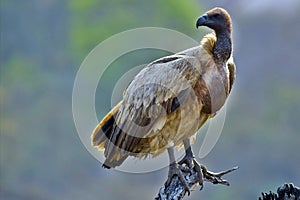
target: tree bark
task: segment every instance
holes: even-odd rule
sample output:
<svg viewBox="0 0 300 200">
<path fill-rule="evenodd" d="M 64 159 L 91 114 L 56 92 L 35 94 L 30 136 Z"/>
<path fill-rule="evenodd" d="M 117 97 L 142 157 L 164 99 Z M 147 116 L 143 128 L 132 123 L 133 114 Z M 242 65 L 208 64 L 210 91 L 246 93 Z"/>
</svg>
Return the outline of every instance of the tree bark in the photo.
<svg viewBox="0 0 300 200">
<path fill-rule="evenodd" d="M 260 199 L 258 200 L 300 200 L 300 188 L 293 185 L 295 184 L 292 183 L 286 183 L 277 188 L 277 194 L 271 191 L 268 193 L 262 193 L 262 196 L 258 198 Z"/>
<path fill-rule="evenodd" d="M 185 188 L 184 187 L 181 182 L 177 176 L 173 176 L 171 181 L 169 185 L 167 186 L 165 185 L 160 188 L 158 195 L 155 199 L 156 200 L 182 200 L 186 194 Z M 206 168 L 202 165 L 201 164 L 201 169 L 203 176 L 203 182 L 211 182 L 211 183 L 216 184 L 221 184 L 229 186 L 229 182 L 225 180 L 222 179 L 222 176 L 233 171 L 235 171 L 239 167 L 235 167 L 231 169 L 217 173 L 214 173 L 206 170 Z M 189 185 L 190 191 L 195 189 L 199 184 L 199 179 L 195 170 L 194 167 L 190 168 L 184 163 L 180 165 L 179 166 L 180 171 L 181 170 L 183 174 L 185 179 Z M 202 190 L 203 184 L 202 182 L 202 185 L 200 185 L 200 190 Z"/>
</svg>

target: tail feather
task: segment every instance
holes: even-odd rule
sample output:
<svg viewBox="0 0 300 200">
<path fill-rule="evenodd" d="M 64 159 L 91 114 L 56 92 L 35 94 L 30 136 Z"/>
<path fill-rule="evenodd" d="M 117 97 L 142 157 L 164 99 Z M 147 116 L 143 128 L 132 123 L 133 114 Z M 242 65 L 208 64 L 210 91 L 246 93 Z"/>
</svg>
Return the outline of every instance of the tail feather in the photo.
<svg viewBox="0 0 300 200">
<path fill-rule="evenodd" d="M 119 148 L 115 145 L 117 144 L 112 144 L 112 141 L 119 141 L 115 138 L 120 136 L 121 134 L 121 130 L 116 126 L 115 125 L 115 117 L 122 104 L 122 102 L 120 102 L 108 113 L 96 127 L 93 132 L 91 136 L 92 145 L 102 151 L 106 151 L 104 153 L 106 159 L 102 166 L 107 169 L 121 165 L 128 156 L 129 155 L 123 154 L 121 156 L 121 152 L 119 152 Z"/>
<path fill-rule="evenodd" d="M 127 155 L 122 157 L 118 160 L 112 160 L 112 161 L 108 159 L 106 159 L 102 166 L 104 168 L 108 169 L 113 168 L 117 166 L 121 165 L 128 156 Z"/>
<path fill-rule="evenodd" d="M 114 116 L 115 116 L 119 109 L 122 104 L 122 102 L 120 102 L 108 113 L 96 127 L 93 132 L 91 136 L 92 145 L 95 147 L 98 147 L 98 149 L 103 151 L 105 148 L 105 144 L 108 138 L 109 139 L 111 137 L 112 131 L 114 124 L 115 120 Z"/>
</svg>

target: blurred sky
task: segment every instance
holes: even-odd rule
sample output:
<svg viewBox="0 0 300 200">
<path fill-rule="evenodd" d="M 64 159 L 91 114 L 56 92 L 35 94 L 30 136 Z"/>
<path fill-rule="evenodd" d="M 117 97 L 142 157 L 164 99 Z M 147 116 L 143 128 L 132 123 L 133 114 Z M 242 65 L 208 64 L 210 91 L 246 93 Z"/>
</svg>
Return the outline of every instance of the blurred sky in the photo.
<svg viewBox="0 0 300 200">
<path fill-rule="evenodd" d="M 261 1 L 259 0 L 247 1 L 243 1 L 233 2 L 228 0 L 220 2 L 220 1 L 213 0 L 211 1 L 204 1 L 203 4 L 213 7 L 215 6 L 230 5 L 238 7 L 240 12 L 248 12 L 252 14 L 256 14 L 262 12 L 267 12 L 272 11 L 270 12 L 275 12 L 278 14 L 284 13 L 285 14 L 296 11 L 299 7 L 299 1 L 297 0 L 276 1 L 270 0 Z"/>
</svg>

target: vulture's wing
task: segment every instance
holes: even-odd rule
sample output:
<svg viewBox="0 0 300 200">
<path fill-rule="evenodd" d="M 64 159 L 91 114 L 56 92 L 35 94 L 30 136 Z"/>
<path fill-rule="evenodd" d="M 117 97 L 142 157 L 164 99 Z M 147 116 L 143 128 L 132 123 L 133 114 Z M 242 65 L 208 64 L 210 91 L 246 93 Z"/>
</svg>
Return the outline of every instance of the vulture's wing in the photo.
<svg viewBox="0 0 300 200">
<path fill-rule="evenodd" d="M 123 155 L 116 156 L 118 151 L 120 154 L 137 153 L 136 148 L 141 139 L 154 135 L 159 130 L 163 127 L 166 119 L 166 115 L 170 114 L 179 108 L 181 104 L 189 94 L 199 78 L 201 74 L 201 66 L 199 61 L 196 57 L 188 55 L 176 54 L 174 55 L 165 57 L 155 61 L 146 66 L 133 80 L 129 85 L 123 95 L 123 100 L 117 111 L 114 115 L 114 126 L 110 129 L 111 133 L 107 135 L 110 142 L 106 143 L 105 148 L 105 154 L 106 158 L 110 157 L 114 160 L 118 160 L 118 157 Z"/>
<path fill-rule="evenodd" d="M 216 40 L 214 34 L 208 34 L 204 38 L 199 46 L 183 51 L 171 56 L 164 57 L 153 62 L 148 65 L 134 78 L 125 91 L 123 95 L 123 100 L 110 111 L 96 127 L 91 137 L 93 146 L 97 146 L 100 150 L 104 150 L 106 160 L 103 166 L 108 167 L 114 167 L 119 165 L 125 160 L 128 155 L 141 152 L 143 148 L 138 146 L 144 138 L 154 136 L 159 130 L 163 128 L 167 115 L 175 111 L 180 108 L 180 104 L 184 102 L 187 96 L 191 94 L 192 90 L 196 85 L 207 67 L 213 67 L 214 62 L 212 54 L 212 50 Z"/>
<path fill-rule="evenodd" d="M 229 79 L 230 82 L 229 87 L 229 92 L 231 91 L 233 84 L 236 78 L 236 67 L 232 57 L 228 60 L 227 65 L 229 72 L 229 76 L 230 74 Z"/>
</svg>

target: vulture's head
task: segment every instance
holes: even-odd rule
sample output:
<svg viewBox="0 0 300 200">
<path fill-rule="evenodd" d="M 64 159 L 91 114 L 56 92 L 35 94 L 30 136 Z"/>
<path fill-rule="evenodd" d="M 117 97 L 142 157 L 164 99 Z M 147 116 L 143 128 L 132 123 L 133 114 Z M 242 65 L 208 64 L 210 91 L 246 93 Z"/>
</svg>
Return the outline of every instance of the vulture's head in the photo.
<svg viewBox="0 0 300 200">
<path fill-rule="evenodd" d="M 214 30 L 218 33 L 218 32 L 225 31 L 231 31 L 231 21 L 230 16 L 226 10 L 222 8 L 213 8 L 213 9 L 207 12 L 203 15 L 199 17 L 196 23 L 196 27 L 198 28 L 200 26 L 206 26 Z"/>
</svg>

